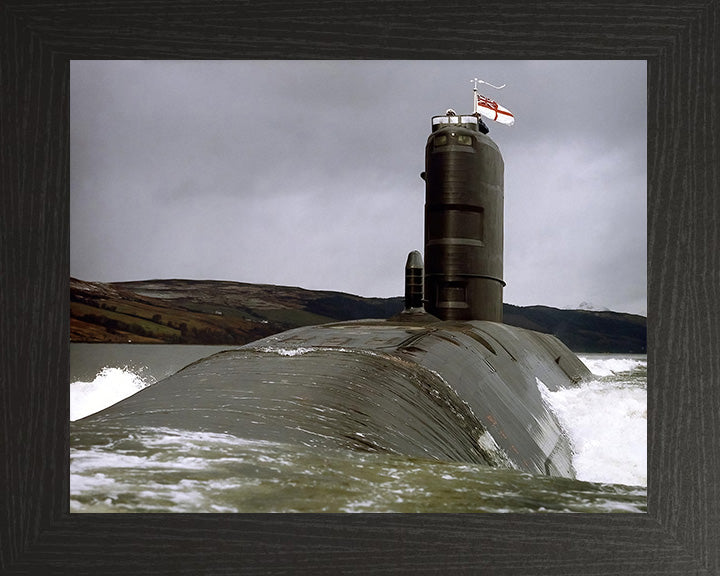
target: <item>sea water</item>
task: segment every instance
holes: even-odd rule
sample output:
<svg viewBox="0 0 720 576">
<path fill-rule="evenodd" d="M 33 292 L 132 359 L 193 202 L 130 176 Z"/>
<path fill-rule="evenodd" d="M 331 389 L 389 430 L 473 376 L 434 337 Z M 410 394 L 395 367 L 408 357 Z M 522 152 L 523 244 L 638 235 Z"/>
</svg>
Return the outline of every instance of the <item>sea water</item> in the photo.
<svg viewBox="0 0 720 576">
<path fill-rule="evenodd" d="M 647 364 L 646 355 L 579 354 L 596 378 L 579 386 L 551 392 L 538 379 L 538 387 L 571 439 L 577 479 L 555 478 L 466 463 L 404 457 L 400 455 L 313 449 L 303 446 L 244 439 L 227 434 L 211 434 L 164 428 L 102 430 L 102 436 L 71 434 L 71 512 L 559 512 L 645 512 L 647 475 L 647 417 L 646 398 Z M 170 375 L 191 362 L 230 347 L 161 345 L 71 344 L 70 420 L 77 420 L 114 403 Z"/>
</svg>

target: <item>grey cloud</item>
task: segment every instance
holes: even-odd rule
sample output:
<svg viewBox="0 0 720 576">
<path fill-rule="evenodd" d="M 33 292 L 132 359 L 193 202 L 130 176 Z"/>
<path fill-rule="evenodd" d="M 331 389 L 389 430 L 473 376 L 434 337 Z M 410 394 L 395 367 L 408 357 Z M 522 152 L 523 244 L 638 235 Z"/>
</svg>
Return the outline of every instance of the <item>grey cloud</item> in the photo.
<svg viewBox="0 0 720 576">
<path fill-rule="evenodd" d="M 516 114 L 516 126 L 489 126 L 506 162 L 506 302 L 573 307 L 583 300 L 622 311 L 645 312 L 646 90 L 644 62 L 508 62 L 418 61 L 76 62 L 71 63 L 71 274 L 87 280 L 125 280 L 158 277 L 210 278 L 297 285 L 375 296 L 401 295 L 404 258 L 411 249 L 422 249 L 423 184 L 419 177 L 431 117 L 452 107 L 460 113 L 471 113 L 473 76 L 508 85 L 501 92 L 481 85 L 481 92 L 500 101 Z"/>
</svg>

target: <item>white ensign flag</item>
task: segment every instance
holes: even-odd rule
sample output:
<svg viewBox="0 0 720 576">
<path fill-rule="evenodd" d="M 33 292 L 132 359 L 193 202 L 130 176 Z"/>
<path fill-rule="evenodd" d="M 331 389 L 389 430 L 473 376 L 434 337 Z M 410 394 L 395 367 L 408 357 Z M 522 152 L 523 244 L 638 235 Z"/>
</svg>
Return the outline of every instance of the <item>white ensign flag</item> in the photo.
<svg viewBox="0 0 720 576">
<path fill-rule="evenodd" d="M 514 116 L 508 109 L 500 105 L 496 102 L 486 97 L 476 93 L 476 109 L 475 111 L 483 116 L 500 123 L 508 125 L 514 125 Z"/>
</svg>

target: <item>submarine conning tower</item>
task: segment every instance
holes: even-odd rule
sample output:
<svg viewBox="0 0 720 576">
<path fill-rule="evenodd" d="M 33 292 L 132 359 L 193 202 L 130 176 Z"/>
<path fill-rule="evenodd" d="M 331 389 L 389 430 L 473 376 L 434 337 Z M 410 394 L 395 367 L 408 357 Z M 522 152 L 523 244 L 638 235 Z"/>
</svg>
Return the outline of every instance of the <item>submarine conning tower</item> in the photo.
<svg viewBox="0 0 720 576">
<path fill-rule="evenodd" d="M 427 140 L 423 178 L 426 183 L 425 222 L 425 302 L 427 311 L 442 320 L 484 320 L 502 322 L 503 282 L 503 233 L 504 163 L 499 148 L 487 134 L 487 129 L 477 115 L 456 115 L 451 109 L 445 115 L 432 117 L 432 131 Z"/>
</svg>

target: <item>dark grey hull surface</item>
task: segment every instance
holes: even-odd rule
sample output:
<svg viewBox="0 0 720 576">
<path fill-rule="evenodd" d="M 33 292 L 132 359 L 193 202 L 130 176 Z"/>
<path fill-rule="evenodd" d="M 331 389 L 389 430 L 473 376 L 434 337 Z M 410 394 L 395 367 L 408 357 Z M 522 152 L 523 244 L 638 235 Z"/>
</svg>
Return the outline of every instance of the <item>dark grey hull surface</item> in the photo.
<svg viewBox="0 0 720 576">
<path fill-rule="evenodd" d="M 107 409 L 72 424 L 73 435 L 86 431 L 115 433 L 137 427 L 166 427 L 204 432 L 227 433 L 245 439 L 298 443 L 308 446 L 395 453 L 424 458 L 482 463 L 492 466 L 507 466 L 534 473 L 573 477 L 569 441 L 543 401 L 537 380 L 551 390 L 572 385 L 591 376 L 584 364 L 555 337 L 488 321 L 453 322 L 438 321 L 428 314 L 408 312 L 389 320 L 363 320 L 296 329 L 257 341 L 236 350 L 222 352 L 199 361 Z"/>
</svg>

